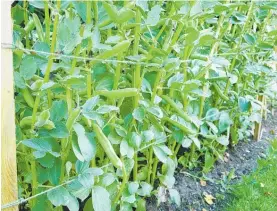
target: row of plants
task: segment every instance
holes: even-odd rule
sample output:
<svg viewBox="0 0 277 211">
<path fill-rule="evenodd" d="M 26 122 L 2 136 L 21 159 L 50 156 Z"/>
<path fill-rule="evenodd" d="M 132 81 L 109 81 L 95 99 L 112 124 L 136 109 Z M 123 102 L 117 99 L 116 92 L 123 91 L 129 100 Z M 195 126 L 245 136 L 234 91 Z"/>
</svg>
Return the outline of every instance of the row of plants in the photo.
<svg viewBox="0 0 277 211">
<path fill-rule="evenodd" d="M 34 210 L 61 210 L 64 205 L 71 211 L 80 209 L 97 211 L 120 210 L 145 210 L 146 198 L 155 193 L 159 199 L 163 196 L 179 206 L 181 202 L 178 191 L 174 187 L 175 180 L 174 175 L 177 167 L 190 168 L 200 167 L 205 174 L 212 169 L 216 160 L 222 159 L 226 148 L 235 146 L 241 140 L 252 135 L 252 128 L 262 120 L 261 110 L 263 106 L 259 96 L 270 96 L 269 82 L 276 79 L 276 46 L 277 42 L 276 15 L 277 3 L 269 1 L 150 1 L 144 0 L 128 1 L 39 1 L 16 1 L 12 7 L 12 16 L 14 23 L 13 42 L 13 59 L 15 87 L 15 101 L 19 197 L 27 198 L 61 184 L 65 184 L 31 200 L 24 206 Z"/>
</svg>

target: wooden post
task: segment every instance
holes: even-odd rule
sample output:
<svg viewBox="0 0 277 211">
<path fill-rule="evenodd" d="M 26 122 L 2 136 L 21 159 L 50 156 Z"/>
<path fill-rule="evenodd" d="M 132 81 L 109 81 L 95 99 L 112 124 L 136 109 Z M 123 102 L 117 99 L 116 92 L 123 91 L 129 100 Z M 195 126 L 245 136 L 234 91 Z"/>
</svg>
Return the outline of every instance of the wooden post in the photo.
<svg viewBox="0 0 277 211">
<path fill-rule="evenodd" d="M 1 205 L 7 204 L 17 200 L 18 195 L 17 188 L 17 176 L 16 153 L 16 148 L 15 125 L 15 115 L 13 79 L 13 68 L 12 49 L 3 49 L 1 45 L 1 57 L 2 61 L 1 68 L 1 131 L 1 181 L 2 184 L 1 189 Z M 1 34 L 2 36 L 1 43 L 12 43 L 12 31 L 11 8 L 11 1 L 3 0 L 1 2 L 1 25 Z M 10 208 L 5 209 L 5 211 L 17 211 L 19 207 L 15 206 Z"/>
<path fill-rule="evenodd" d="M 261 131 L 262 125 L 262 121 L 259 123 L 255 122 L 254 135 L 254 139 L 255 141 L 259 141 L 261 137 Z M 261 109 L 260 113 L 261 115 L 261 119 L 263 119 L 263 115 L 264 113 L 263 109 L 264 105 L 264 100 L 265 96 L 261 95 L 260 96 L 259 94 L 258 99 L 261 103 Z"/>
</svg>

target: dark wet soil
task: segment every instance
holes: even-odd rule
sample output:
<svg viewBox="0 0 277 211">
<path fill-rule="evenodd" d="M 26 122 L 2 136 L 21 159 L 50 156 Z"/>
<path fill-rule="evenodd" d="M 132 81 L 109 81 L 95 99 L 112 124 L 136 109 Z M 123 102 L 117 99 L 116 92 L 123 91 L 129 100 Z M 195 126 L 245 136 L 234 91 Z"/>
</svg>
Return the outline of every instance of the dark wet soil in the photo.
<svg viewBox="0 0 277 211">
<path fill-rule="evenodd" d="M 193 211 L 224 211 L 224 208 L 228 205 L 228 201 L 230 197 L 229 190 L 229 185 L 237 182 L 241 179 L 243 175 L 247 175 L 254 170 L 257 164 L 257 159 L 266 157 L 266 152 L 270 143 L 268 141 L 277 136 L 277 110 L 274 115 L 268 114 L 267 119 L 263 121 L 262 132 L 262 136 L 260 141 L 254 141 L 250 139 L 240 142 L 235 148 L 227 150 L 227 154 L 225 161 L 218 160 L 213 170 L 205 176 L 206 186 L 201 186 L 199 177 L 203 176 L 201 172 L 196 170 L 183 172 L 181 171 L 175 175 L 176 181 L 174 188 L 179 191 L 181 198 L 181 206 L 179 207 L 168 202 L 162 203 L 158 206 L 156 197 L 149 198 L 147 205 L 147 210 L 152 211 Z M 213 204 L 209 205 L 204 199 L 206 194 L 212 195 L 216 199 L 213 199 Z"/>
</svg>

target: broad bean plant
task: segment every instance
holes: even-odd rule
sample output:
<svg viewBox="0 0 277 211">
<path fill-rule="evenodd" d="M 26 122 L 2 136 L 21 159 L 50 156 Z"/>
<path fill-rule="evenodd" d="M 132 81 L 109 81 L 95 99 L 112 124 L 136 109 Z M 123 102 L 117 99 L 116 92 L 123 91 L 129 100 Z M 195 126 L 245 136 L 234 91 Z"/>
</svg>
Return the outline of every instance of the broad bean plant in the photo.
<svg viewBox="0 0 277 211">
<path fill-rule="evenodd" d="M 85 210 L 105 211 L 114 210 L 146 210 L 146 198 L 154 194 L 158 196 L 158 202 L 165 198 L 179 206 L 181 201 L 178 191 L 174 188 L 176 168 L 201 168 L 204 174 L 210 171 L 218 159 L 223 159 L 224 152 L 229 147 L 234 147 L 240 141 L 252 136 L 254 126 L 262 120 L 264 105 L 263 98 L 272 96 L 270 91 L 271 81 L 276 80 L 277 4 L 273 1 L 149 1 L 145 0 L 125 1 L 25 1 L 14 2 L 12 6 L 13 30 L 13 59 L 14 75 L 19 197 L 27 198 L 55 187 L 60 186 L 29 201 L 25 206 L 35 211 L 50 210 L 63 210 L 66 206 L 70 211 Z"/>
</svg>

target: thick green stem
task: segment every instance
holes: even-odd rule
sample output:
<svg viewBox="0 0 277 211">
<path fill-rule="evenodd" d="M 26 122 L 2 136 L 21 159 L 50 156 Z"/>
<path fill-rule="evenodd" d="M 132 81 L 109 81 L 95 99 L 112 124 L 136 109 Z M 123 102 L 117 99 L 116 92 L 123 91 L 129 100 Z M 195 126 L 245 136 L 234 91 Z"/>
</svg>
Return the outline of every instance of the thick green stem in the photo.
<svg viewBox="0 0 277 211">
<path fill-rule="evenodd" d="M 121 73 L 121 68 L 122 66 L 120 62 L 119 62 L 116 67 L 115 74 L 113 89 L 116 90 L 118 87 L 118 85 Z M 117 60 L 121 61 L 123 58 L 123 54 L 121 53 L 119 53 L 117 57 Z"/>
<path fill-rule="evenodd" d="M 134 41 L 133 54 L 134 56 L 138 55 L 139 43 L 140 35 L 140 31 L 141 15 L 140 11 L 137 7 L 136 12 L 136 16 L 135 21 L 137 25 L 135 29 L 135 37 Z M 140 88 L 141 76 L 140 74 L 141 66 L 140 64 L 136 64 L 135 69 L 133 76 L 133 87 L 138 89 Z M 137 166 L 138 168 L 137 159 L 137 153 L 135 153 L 134 158 L 135 164 L 134 162 L 133 174 L 133 178 L 135 182 L 137 179 Z M 139 96 L 140 95 L 138 95 L 134 97 L 134 108 L 136 108 L 138 106 Z M 132 124 L 135 124 L 135 121 L 133 121 Z"/>
<path fill-rule="evenodd" d="M 29 21 L 28 18 L 28 4 L 27 0 L 25 0 L 23 1 L 24 15 L 24 23 L 26 27 Z M 26 46 L 28 50 L 30 47 L 29 33 L 30 32 L 26 33 Z"/>
<path fill-rule="evenodd" d="M 149 183 L 151 182 L 150 178 L 151 179 L 152 168 L 153 160 L 153 150 L 152 145 L 149 150 L 148 163 L 148 169 L 147 173 L 148 171 L 147 182 Z"/>
<path fill-rule="evenodd" d="M 37 177 L 36 164 L 35 160 L 32 160 L 31 162 L 31 166 L 32 182 L 32 194 L 33 196 L 37 194 L 38 184 Z M 34 206 L 36 203 L 36 199 L 32 199 L 34 200 L 32 202 Z"/>
<path fill-rule="evenodd" d="M 115 209 L 116 211 L 116 207 L 118 202 L 119 201 L 123 191 L 128 180 L 128 177 L 124 164 L 122 168 L 123 177 L 121 185 L 119 190 L 114 200 L 113 201 L 113 206 Z"/>
<path fill-rule="evenodd" d="M 45 20 L 45 40 L 49 45 L 50 43 L 50 26 L 49 13 L 48 0 L 44 0 L 44 4 Z"/>
<path fill-rule="evenodd" d="M 151 185 L 154 186 L 154 184 L 156 177 L 157 168 L 159 160 L 156 158 L 154 158 L 154 162 L 153 167 L 152 176 Z"/>
</svg>

